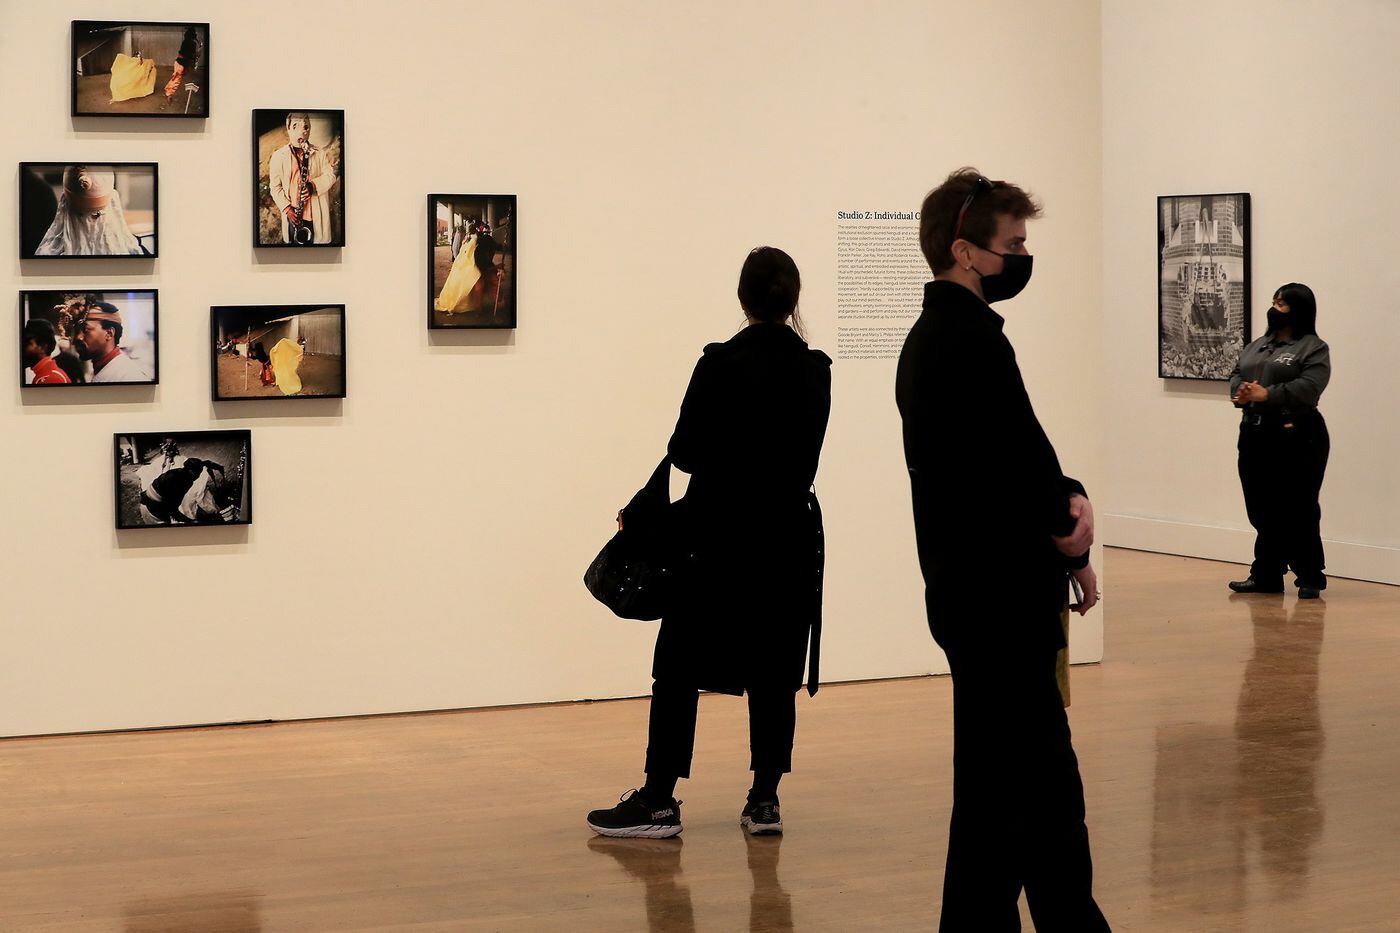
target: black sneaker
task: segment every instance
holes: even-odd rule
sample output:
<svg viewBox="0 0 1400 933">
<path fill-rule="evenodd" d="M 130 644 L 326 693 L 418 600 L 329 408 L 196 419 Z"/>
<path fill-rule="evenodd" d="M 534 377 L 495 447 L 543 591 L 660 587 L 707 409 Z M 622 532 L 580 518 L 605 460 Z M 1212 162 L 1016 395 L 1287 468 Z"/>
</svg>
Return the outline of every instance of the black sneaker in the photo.
<svg viewBox="0 0 1400 933">
<path fill-rule="evenodd" d="M 682 830 L 680 819 L 680 801 L 672 798 L 655 808 L 642 799 L 642 795 L 635 789 L 623 795 L 619 804 L 611 808 L 591 811 L 587 818 L 588 825 L 596 834 L 612 837 L 668 838 L 680 834 Z"/>
<path fill-rule="evenodd" d="M 1280 594 L 1284 592 L 1283 580 L 1262 582 L 1251 577 L 1243 581 L 1233 581 L 1228 584 L 1230 590 L 1236 593 L 1247 594 Z"/>
<path fill-rule="evenodd" d="M 778 801 L 764 801 L 762 802 L 749 802 L 743 809 L 740 819 L 740 824 L 750 835 L 777 835 L 784 831 Z"/>
<path fill-rule="evenodd" d="M 1299 589 L 1298 595 L 1300 599 L 1307 600 L 1314 600 L 1320 598 L 1320 589 L 1316 587 L 1301 585 Z"/>
</svg>

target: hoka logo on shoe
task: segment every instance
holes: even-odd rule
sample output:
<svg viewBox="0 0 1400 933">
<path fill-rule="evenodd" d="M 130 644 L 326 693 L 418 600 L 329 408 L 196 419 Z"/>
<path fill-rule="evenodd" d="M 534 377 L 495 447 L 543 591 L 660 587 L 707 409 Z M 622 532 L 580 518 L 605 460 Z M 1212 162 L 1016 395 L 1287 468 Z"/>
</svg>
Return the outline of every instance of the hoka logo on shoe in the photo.
<svg viewBox="0 0 1400 933">
<path fill-rule="evenodd" d="M 653 811 L 651 815 L 653 820 L 656 820 L 668 817 L 674 816 L 675 812 L 673 808 L 669 808 L 661 811 Z"/>
</svg>

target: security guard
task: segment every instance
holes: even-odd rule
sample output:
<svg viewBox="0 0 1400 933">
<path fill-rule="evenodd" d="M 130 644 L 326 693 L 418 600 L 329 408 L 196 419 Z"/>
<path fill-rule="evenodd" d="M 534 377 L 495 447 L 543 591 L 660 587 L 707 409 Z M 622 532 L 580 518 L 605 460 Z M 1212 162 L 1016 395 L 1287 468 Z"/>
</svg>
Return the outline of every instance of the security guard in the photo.
<svg viewBox="0 0 1400 933">
<path fill-rule="evenodd" d="M 1236 407 L 1244 410 L 1238 445 L 1238 465 L 1248 517 L 1257 534 L 1250 578 L 1228 584 L 1235 593 L 1282 593 L 1285 574 L 1291 565 L 1302 599 L 1316 599 L 1327 585 L 1321 536 L 1319 495 L 1330 451 L 1330 437 L 1317 404 L 1331 377 L 1330 348 L 1316 333 L 1316 299 L 1310 287 L 1291 282 L 1275 291 L 1266 334 L 1244 348 L 1231 378 L 1231 397 Z"/>
</svg>

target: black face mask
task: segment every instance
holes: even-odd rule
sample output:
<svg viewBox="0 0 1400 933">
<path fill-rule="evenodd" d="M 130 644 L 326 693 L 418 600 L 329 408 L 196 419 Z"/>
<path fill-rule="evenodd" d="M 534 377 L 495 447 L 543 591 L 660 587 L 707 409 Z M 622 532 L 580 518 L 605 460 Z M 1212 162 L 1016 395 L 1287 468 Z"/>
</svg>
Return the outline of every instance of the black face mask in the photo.
<svg viewBox="0 0 1400 933">
<path fill-rule="evenodd" d="M 1268 326 L 1268 330 L 1276 332 L 1289 325 L 1290 321 L 1290 315 L 1282 312 L 1275 308 L 1270 307 L 1266 314 Z"/>
<path fill-rule="evenodd" d="M 1012 298 L 1019 294 L 1027 285 L 1032 275 L 1033 256 L 1013 253 L 997 253 L 985 250 L 1004 259 L 1003 270 L 998 274 L 984 275 L 979 272 L 984 300 L 989 304 Z"/>
</svg>

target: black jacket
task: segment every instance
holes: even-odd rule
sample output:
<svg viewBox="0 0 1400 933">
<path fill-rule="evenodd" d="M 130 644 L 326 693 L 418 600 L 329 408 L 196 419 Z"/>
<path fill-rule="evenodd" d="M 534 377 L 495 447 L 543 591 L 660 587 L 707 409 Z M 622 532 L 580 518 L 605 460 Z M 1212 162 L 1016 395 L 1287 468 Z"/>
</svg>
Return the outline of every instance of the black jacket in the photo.
<svg viewBox="0 0 1400 933">
<path fill-rule="evenodd" d="M 1060 648 L 1064 643 L 1059 617 L 1066 595 L 1068 568 L 1084 565 L 1088 558 L 1066 559 L 1055 547 L 1051 537 L 1069 534 L 1075 526 L 1067 508 L 1070 495 L 1084 492 L 1081 483 L 1064 475 L 1054 450 L 1034 412 L 1010 343 L 1003 332 L 1004 320 L 973 292 L 951 281 L 937 281 L 926 284 L 923 311 L 908 335 L 898 365 L 896 393 L 903 424 L 903 443 L 912 489 L 915 526 L 930 626 L 943 647 L 986 647 L 1000 650 Z"/>
<path fill-rule="evenodd" d="M 692 475 L 684 498 L 699 559 L 685 607 L 662 620 L 652 676 L 709 690 L 738 694 L 755 685 L 801 686 L 809 636 L 816 656 L 820 622 L 820 523 L 810 493 L 830 411 L 830 357 L 809 347 L 788 325 L 754 323 L 723 344 L 708 344 L 695 368 L 668 449 L 675 467 Z"/>
</svg>

